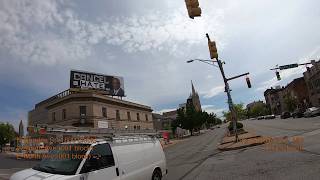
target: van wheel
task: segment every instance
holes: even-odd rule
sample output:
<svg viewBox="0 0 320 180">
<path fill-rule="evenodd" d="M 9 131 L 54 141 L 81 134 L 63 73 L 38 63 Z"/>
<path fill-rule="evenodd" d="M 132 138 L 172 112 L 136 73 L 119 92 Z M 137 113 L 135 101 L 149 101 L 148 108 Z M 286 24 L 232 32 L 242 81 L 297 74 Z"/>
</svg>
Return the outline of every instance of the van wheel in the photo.
<svg viewBox="0 0 320 180">
<path fill-rule="evenodd" d="M 160 170 L 159 169 L 155 169 L 152 176 L 152 180 L 161 180 L 162 179 L 162 175 Z"/>
</svg>

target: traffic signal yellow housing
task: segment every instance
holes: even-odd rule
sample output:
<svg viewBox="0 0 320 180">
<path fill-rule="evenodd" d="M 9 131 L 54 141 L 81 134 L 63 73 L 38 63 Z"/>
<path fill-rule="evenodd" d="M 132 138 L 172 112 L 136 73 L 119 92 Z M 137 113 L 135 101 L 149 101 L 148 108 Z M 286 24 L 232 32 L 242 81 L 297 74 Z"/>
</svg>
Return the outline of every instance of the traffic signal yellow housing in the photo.
<svg viewBox="0 0 320 180">
<path fill-rule="evenodd" d="M 194 19 L 194 17 L 201 16 L 201 7 L 200 9 L 198 0 L 185 0 L 186 4 L 186 5 L 188 12 L 190 18 Z"/>
<path fill-rule="evenodd" d="M 217 49 L 215 41 L 208 41 L 208 45 L 211 59 L 215 59 L 214 58 L 218 59 L 218 56 Z"/>
</svg>

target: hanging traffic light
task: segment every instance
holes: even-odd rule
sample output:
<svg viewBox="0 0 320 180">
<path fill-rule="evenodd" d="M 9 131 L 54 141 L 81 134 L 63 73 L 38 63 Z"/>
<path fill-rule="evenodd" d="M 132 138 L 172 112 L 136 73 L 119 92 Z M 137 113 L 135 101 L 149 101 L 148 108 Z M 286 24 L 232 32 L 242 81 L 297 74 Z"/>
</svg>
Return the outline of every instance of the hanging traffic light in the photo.
<svg viewBox="0 0 320 180">
<path fill-rule="evenodd" d="M 188 12 L 190 18 L 194 19 L 194 17 L 201 16 L 201 7 L 200 9 L 198 0 L 185 0 Z"/>
<path fill-rule="evenodd" d="M 246 80 L 248 88 L 251 88 L 252 87 L 251 84 L 249 77 L 246 77 Z"/>
<path fill-rule="evenodd" d="M 214 58 L 218 59 L 218 55 L 217 51 L 216 42 L 214 41 L 208 41 L 208 45 L 211 59 L 215 59 Z"/>
<path fill-rule="evenodd" d="M 281 79 L 280 73 L 277 71 L 276 72 L 276 76 L 278 81 L 282 80 Z"/>
</svg>

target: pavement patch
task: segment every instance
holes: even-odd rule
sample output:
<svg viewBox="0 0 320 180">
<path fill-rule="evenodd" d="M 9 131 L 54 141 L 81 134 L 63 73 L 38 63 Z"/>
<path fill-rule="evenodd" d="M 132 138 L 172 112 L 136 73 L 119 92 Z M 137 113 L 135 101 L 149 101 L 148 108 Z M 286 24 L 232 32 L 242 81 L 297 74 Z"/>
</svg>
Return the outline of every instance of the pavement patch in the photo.
<svg viewBox="0 0 320 180">
<path fill-rule="evenodd" d="M 268 138 L 262 137 L 259 135 L 258 135 L 251 133 L 247 133 L 243 134 L 240 134 L 238 137 L 239 141 L 237 142 L 235 142 L 235 136 L 230 137 L 226 136 L 222 139 L 222 141 L 218 147 L 219 150 L 222 151 L 227 151 L 245 148 L 249 147 L 254 146 L 260 145 L 265 143 L 270 139 Z"/>
</svg>

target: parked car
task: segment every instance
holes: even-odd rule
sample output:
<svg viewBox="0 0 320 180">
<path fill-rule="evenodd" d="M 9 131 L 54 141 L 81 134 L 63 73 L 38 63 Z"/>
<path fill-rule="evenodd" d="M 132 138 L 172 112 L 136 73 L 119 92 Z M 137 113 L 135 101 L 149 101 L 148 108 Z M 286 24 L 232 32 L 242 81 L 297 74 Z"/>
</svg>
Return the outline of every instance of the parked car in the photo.
<svg viewBox="0 0 320 180">
<path fill-rule="evenodd" d="M 264 119 L 264 116 L 261 116 L 257 117 L 257 120 L 260 120 Z"/>
<path fill-rule="evenodd" d="M 166 161 L 162 146 L 157 138 L 146 136 L 136 136 L 132 137 L 126 136 L 113 138 L 113 140 L 98 140 L 92 143 L 75 141 L 59 144 L 60 148 L 54 148 L 54 150 L 49 151 L 49 155 L 63 155 L 65 158 L 47 158 L 42 160 L 39 164 L 32 168 L 20 171 L 12 175 L 10 180 L 39 179 L 46 180 L 50 179 L 69 180 L 80 180 L 84 179 L 93 180 L 99 180 L 103 179 L 114 180 L 157 180 L 162 178 L 167 172 Z M 62 146 L 70 147 L 72 148 L 65 148 Z"/>
<path fill-rule="evenodd" d="M 294 118 L 300 118 L 304 116 L 304 110 L 302 109 L 297 109 L 290 115 Z"/>
<path fill-rule="evenodd" d="M 312 108 L 308 108 L 306 111 L 305 113 L 304 111 L 304 117 L 312 117 L 319 116 L 320 114 L 320 109 L 316 107 L 310 107 Z"/>
<path fill-rule="evenodd" d="M 282 119 L 290 118 L 291 116 L 290 112 L 282 112 L 281 116 L 281 120 Z"/>
<path fill-rule="evenodd" d="M 273 115 L 268 115 L 264 116 L 264 119 L 275 119 L 276 118 L 275 115 L 271 114 Z"/>
</svg>

